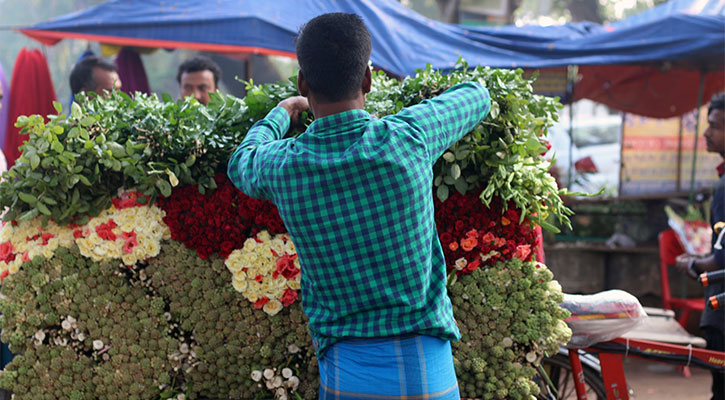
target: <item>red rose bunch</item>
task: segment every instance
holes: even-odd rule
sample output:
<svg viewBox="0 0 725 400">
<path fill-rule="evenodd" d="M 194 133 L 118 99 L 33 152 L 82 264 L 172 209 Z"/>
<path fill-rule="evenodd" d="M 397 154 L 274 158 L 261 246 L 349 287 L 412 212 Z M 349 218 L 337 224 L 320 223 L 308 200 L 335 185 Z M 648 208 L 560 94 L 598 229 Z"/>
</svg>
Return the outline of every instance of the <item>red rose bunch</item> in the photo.
<svg viewBox="0 0 725 400">
<path fill-rule="evenodd" d="M 217 189 L 201 195 L 196 186 L 187 186 L 175 188 L 170 197 L 160 199 L 158 204 L 166 213 L 164 220 L 171 232 L 172 239 L 182 242 L 189 248 L 196 250 L 200 258 L 207 259 L 212 253 L 217 253 L 224 259 L 235 249 L 241 248 L 246 239 L 265 229 L 272 234 L 284 233 L 287 231 L 274 204 L 268 201 L 250 198 L 238 190 L 224 174 L 216 174 Z"/>
<path fill-rule="evenodd" d="M 521 213 L 513 204 L 508 204 L 508 208 L 504 213 L 501 200 L 495 198 L 489 207 L 483 204 L 474 191 L 465 195 L 455 192 L 444 202 L 440 202 L 436 197 L 434 201 L 436 225 L 449 271 L 457 269 L 459 273 L 469 273 L 483 265 L 491 265 L 499 261 L 509 260 L 515 257 L 524 261 L 530 261 L 535 250 L 536 237 L 532 224 L 526 219 L 520 223 Z"/>
</svg>

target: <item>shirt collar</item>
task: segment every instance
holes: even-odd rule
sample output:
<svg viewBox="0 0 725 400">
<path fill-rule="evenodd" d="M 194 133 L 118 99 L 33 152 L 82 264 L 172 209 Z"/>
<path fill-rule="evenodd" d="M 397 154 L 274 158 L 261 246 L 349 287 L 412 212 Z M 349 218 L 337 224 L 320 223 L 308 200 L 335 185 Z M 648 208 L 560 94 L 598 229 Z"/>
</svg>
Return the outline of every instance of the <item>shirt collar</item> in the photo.
<svg viewBox="0 0 725 400">
<path fill-rule="evenodd" d="M 370 114 L 366 111 L 359 109 L 354 109 L 343 112 L 327 116 L 314 120 L 307 129 L 306 132 L 313 132 L 318 134 L 330 131 L 329 133 L 335 133 L 339 131 L 338 127 L 346 126 L 361 120 L 367 120 L 371 118 Z"/>
<path fill-rule="evenodd" d="M 722 177 L 725 172 L 725 161 L 724 161 L 716 167 L 718 174 L 719 177 Z"/>
</svg>

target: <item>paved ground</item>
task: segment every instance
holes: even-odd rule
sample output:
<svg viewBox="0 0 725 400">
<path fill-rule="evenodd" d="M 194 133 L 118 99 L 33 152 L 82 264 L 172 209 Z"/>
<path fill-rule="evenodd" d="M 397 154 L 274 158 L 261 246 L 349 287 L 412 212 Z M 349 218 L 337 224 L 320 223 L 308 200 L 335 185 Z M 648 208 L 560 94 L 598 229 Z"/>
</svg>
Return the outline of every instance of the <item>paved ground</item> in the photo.
<svg viewBox="0 0 725 400">
<path fill-rule="evenodd" d="M 627 358 L 624 361 L 625 372 L 630 389 L 634 391 L 632 399 L 663 400 L 710 400 L 711 396 L 710 388 L 711 382 L 711 376 L 709 371 L 701 368 L 690 368 L 691 376 L 687 378 L 680 373 L 677 367 L 643 360 Z"/>
</svg>

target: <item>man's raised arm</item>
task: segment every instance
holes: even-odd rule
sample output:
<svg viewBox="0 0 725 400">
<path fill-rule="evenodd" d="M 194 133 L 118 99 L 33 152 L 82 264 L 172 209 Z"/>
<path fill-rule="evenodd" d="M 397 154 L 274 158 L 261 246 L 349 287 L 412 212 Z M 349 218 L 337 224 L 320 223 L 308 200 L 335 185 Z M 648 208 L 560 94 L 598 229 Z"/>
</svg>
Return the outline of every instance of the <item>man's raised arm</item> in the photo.
<svg viewBox="0 0 725 400">
<path fill-rule="evenodd" d="M 491 102 L 488 90 L 478 82 L 466 82 L 454 86 L 435 98 L 422 101 L 420 104 L 405 108 L 398 113 L 384 118 L 402 121 L 413 127 L 419 134 L 426 144 L 430 158 L 430 162 L 434 163 L 447 149 L 482 121 L 487 115 L 490 109 Z"/>
</svg>

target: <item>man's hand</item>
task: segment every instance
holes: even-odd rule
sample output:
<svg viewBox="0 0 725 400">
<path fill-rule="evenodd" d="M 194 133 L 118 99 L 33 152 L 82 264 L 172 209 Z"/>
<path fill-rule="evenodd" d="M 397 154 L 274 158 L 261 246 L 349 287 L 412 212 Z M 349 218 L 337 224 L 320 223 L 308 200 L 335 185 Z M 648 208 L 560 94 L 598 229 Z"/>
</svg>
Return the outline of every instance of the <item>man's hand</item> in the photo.
<svg viewBox="0 0 725 400">
<path fill-rule="evenodd" d="M 283 108 L 287 111 L 290 117 L 291 123 L 293 125 L 298 123 L 300 113 L 309 109 L 309 104 L 307 98 L 300 96 L 294 96 L 296 97 L 291 97 L 284 100 L 279 103 L 278 106 Z"/>
<path fill-rule="evenodd" d="M 694 268 L 694 263 L 697 261 L 698 257 L 688 254 L 682 254 L 676 257 L 676 266 L 680 272 L 685 274 L 693 280 L 697 280 L 698 274 Z"/>
</svg>

